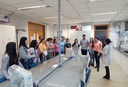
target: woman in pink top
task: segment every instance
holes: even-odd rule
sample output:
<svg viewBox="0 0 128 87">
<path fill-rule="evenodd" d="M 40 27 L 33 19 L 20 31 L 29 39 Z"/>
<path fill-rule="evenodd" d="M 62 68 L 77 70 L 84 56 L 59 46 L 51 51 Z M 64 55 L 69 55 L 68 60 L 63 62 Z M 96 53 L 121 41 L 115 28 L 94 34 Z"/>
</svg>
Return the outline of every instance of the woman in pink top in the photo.
<svg viewBox="0 0 128 87">
<path fill-rule="evenodd" d="M 55 47 L 54 52 L 54 56 L 58 56 L 59 54 L 59 44 L 57 43 L 58 41 L 56 37 L 53 42 L 53 46 Z"/>
<path fill-rule="evenodd" d="M 89 49 L 89 54 L 92 62 L 91 63 L 92 66 L 94 66 L 94 57 L 93 53 L 94 41 L 92 37 L 90 39 L 89 45 L 88 43 Z"/>
<path fill-rule="evenodd" d="M 95 55 L 96 63 L 96 67 L 94 68 L 97 68 L 97 73 L 99 71 L 100 63 L 100 59 L 102 47 L 102 43 L 103 42 L 99 41 L 98 37 L 95 37 L 94 41 L 95 40 L 93 51 L 94 57 Z"/>
</svg>

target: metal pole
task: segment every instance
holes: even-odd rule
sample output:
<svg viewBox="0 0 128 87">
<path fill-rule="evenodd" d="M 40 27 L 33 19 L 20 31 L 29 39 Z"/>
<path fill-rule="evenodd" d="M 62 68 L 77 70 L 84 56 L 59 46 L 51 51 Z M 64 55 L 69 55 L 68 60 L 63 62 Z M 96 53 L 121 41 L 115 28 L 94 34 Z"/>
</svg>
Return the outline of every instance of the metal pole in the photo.
<svg viewBox="0 0 128 87">
<path fill-rule="evenodd" d="M 59 63 L 61 63 L 61 0 L 58 0 L 58 22 L 59 34 Z"/>
</svg>

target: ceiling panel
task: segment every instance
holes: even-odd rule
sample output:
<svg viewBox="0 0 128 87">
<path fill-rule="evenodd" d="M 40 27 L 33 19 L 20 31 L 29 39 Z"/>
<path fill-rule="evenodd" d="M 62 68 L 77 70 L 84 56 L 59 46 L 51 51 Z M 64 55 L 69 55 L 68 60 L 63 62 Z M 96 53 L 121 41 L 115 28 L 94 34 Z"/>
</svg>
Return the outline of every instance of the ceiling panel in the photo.
<svg viewBox="0 0 128 87">
<path fill-rule="evenodd" d="M 119 21 L 128 19 L 128 17 L 117 17 L 112 20 L 114 21 L 118 20 Z"/>
<path fill-rule="evenodd" d="M 100 13 L 113 12 L 119 12 L 123 9 L 125 5 L 120 5 L 122 6 L 112 6 L 108 7 L 96 8 L 91 8 L 90 11 L 92 14 L 96 13 Z"/>
<path fill-rule="evenodd" d="M 87 3 L 83 3 L 81 4 L 76 4 L 72 5 L 74 6 L 76 10 L 79 9 L 83 9 L 88 8 Z"/>
<path fill-rule="evenodd" d="M 58 0 L 42 0 L 42 1 L 51 6 L 58 6 Z M 61 0 L 61 6 L 64 5 L 68 5 L 70 4 L 66 1 L 68 0 Z"/>
<path fill-rule="evenodd" d="M 84 3 L 87 1 L 85 0 L 68 0 L 73 4 Z"/>
<path fill-rule="evenodd" d="M 25 4 L 27 2 L 40 1 L 38 0 L 0 0 L 0 2 L 11 5 L 12 4 L 24 3 Z"/>
<path fill-rule="evenodd" d="M 27 7 L 32 6 L 43 5 L 47 5 L 41 1 L 35 1 L 37 2 L 32 2 L 20 4 L 11 5 L 11 6 L 16 8 Z"/>
<path fill-rule="evenodd" d="M 89 4 L 89 8 L 103 7 L 108 7 L 113 6 L 124 5 L 128 4 L 128 0 L 108 0 L 99 2 L 87 3 Z"/>
<path fill-rule="evenodd" d="M 58 15 L 58 13 L 57 12 L 53 12 L 45 13 L 41 12 L 43 13 L 37 14 L 36 15 L 44 17 L 57 17 Z"/>
<path fill-rule="evenodd" d="M 75 10 L 69 5 L 64 5 L 66 6 L 61 6 L 61 10 L 63 11 L 67 10 L 65 11 L 70 10 Z M 58 11 L 58 7 L 57 6 L 55 7 L 52 8 Z"/>
</svg>

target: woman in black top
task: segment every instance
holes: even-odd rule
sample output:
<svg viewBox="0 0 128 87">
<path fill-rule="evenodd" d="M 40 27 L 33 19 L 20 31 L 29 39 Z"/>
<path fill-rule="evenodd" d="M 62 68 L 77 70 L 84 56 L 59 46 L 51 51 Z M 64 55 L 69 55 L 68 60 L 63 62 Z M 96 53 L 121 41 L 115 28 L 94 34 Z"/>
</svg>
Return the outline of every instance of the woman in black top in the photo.
<svg viewBox="0 0 128 87">
<path fill-rule="evenodd" d="M 69 39 L 68 38 L 66 39 L 65 50 L 67 48 L 71 48 L 71 43 L 69 43 Z"/>
</svg>

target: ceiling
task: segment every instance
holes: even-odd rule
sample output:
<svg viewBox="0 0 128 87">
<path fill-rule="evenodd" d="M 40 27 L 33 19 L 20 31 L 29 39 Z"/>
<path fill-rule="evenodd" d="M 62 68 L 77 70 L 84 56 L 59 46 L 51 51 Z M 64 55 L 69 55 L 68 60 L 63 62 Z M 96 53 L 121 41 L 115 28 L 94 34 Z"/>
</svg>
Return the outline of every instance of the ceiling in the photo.
<svg viewBox="0 0 128 87">
<path fill-rule="evenodd" d="M 69 0 L 73 6 L 73 7 L 71 6 L 67 0 L 61 0 L 61 14 L 64 18 L 61 19 L 61 23 L 67 24 L 70 23 L 90 22 L 93 22 L 95 20 L 99 20 L 112 19 L 112 21 L 120 21 L 128 19 L 128 0 L 106 0 L 94 2 L 87 2 L 87 0 Z M 57 17 L 58 15 L 58 0 L 0 0 L 0 8 L 8 11 L 13 12 L 18 15 L 23 16 L 30 19 L 35 20 L 42 22 L 51 23 L 58 23 L 58 19 L 44 19 L 44 17 Z M 17 9 L 23 7 L 35 6 L 37 5 L 47 5 L 51 6 L 48 8 L 46 8 L 34 9 L 22 11 Z M 118 14 L 100 15 L 92 15 L 90 14 L 101 13 L 106 13 L 108 12 L 121 12 Z M 4 13 L 5 14 L 4 12 L 0 11 L 0 13 Z M 75 10 L 73 8 L 74 6 Z M 78 15 L 77 13 L 78 11 Z"/>
</svg>

